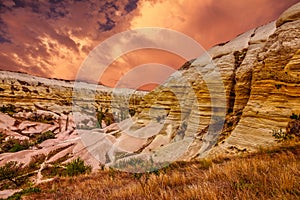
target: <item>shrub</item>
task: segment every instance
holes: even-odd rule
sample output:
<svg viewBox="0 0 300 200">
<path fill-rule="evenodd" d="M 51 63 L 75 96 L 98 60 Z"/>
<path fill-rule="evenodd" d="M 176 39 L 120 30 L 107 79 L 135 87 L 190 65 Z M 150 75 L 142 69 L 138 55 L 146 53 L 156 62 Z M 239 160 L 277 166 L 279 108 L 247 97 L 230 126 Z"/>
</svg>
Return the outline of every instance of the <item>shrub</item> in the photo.
<svg viewBox="0 0 300 200">
<path fill-rule="evenodd" d="M 31 161 L 30 160 L 28 167 L 30 168 L 28 169 L 35 170 L 39 169 L 40 165 L 45 161 L 46 157 L 46 155 L 44 154 L 40 154 L 32 156 Z"/>
<path fill-rule="evenodd" d="M 65 176 L 66 174 L 66 169 L 63 168 L 63 166 L 61 166 L 57 163 L 56 163 L 51 166 L 46 166 L 42 171 L 43 176 L 49 177 L 60 176 Z"/>
<path fill-rule="evenodd" d="M 14 105 L 10 104 L 6 105 L 2 105 L 2 107 L 0 107 L 0 112 L 9 114 L 11 117 L 15 112 L 16 114 L 16 107 Z"/>
<path fill-rule="evenodd" d="M 102 128 L 102 120 L 106 119 L 105 118 L 105 113 L 106 112 L 108 112 L 107 108 L 106 110 L 104 113 L 102 110 L 102 106 L 100 110 L 96 109 L 96 116 L 98 123 L 97 125 L 101 128 Z"/>
<path fill-rule="evenodd" d="M 300 113 L 299 115 L 292 113 L 292 116 L 291 114 L 290 119 L 300 120 Z"/>
<path fill-rule="evenodd" d="M 21 175 L 23 172 L 22 168 L 22 164 L 19 163 L 15 161 L 11 161 L 7 163 L 4 166 L 0 167 L 0 181 L 7 180 L 11 181 L 13 183 L 17 186 L 19 186 L 25 181 L 24 178 L 21 177 Z"/>
<path fill-rule="evenodd" d="M 53 123 L 54 119 L 55 118 L 51 115 L 41 115 L 37 113 L 33 113 L 28 119 L 27 117 L 27 120 L 35 122 L 48 123 Z"/>
<path fill-rule="evenodd" d="M 282 129 L 278 130 L 273 130 L 272 136 L 275 137 L 276 141 L 279 142 L 285 142 L 294 139 L 299 139 L 300 135 L 300 114 L 298 114 L 292 113 L 292 115 L 290 117 L 291 120 L 288 123 L 286 127 L 286 132 L 282 131 Z"/>
<path fill-rule="evenodd" d="M 13 147 L 8 151 L 11 152 L 16 152 L 21 151 L 27 149 L 27 147 L 22 145 L 19 143 L 15 143 Z"/>
<path fill-rule="evenodd" d="M 275 137 L 276 141 L 279 142 L 285 142 L 289 140 L 293 139 L 293 136 L 283 131 L 282 130 L 282 129 L 278 130 L 273 130 L 272 136 Z"/>
<path fill-rule="evenodd" d="M 66 174 L 69 176 L 73 176 L 81 174 L 83 174 L 91 172 L 91 166 L 88 166 L 84 164 L 84 161 L 79 158 L 76 159 L 66 165 Z"/>
<path fill-rule="evenodd" d="M 134 158 L 122 159 L 124 160 L 119 160 L 111 166 L 113 167 L 120 170 L 135 173 L 154 172 L 155 172 L 160 169 L 163 168 L 169 164 L 170 163 L 164 162 L 154 162 L 152 158 L 148 159 L 136 158 L 132 157 Z"/>
<path fill-rule="evenodd" d="M 30 140 L 20 140 L 11 138 L 5 142 L 2 142 L 1 148 L 3 152 L 16 152 L 28 149 L 31 145 L 29 141 Z"/>
<path fill-rule="evenodd" d="M 28 187 L 30 188 L 26 188 L 19 192 L 18 192 L 7 198 L 7 200 L 17 200 L 22 199 L 22 195 L 26 195 L 34 193 L 39 193 L 41 192 L 40 188 L 34 187 Z"/>
<path fill-rule="evenodd" d="M 297 115 L 293 113 L 290 117 L 291 119 L 288 124 L 286 128 L 286 132 L 291 135 L 298 137 L 300 137 L 300 115 Z"/>
<path fill-rule="evenodd" d="M 129 113 L 132 118 L 134 116 L 136 112 L 134 108 L 130 108 L 132 109 L 129 109 Z"/>
<path fill-rule="evenodd" d="M 49 131 L 51 130 L 47 131 L 38 136 L 37 141 L 37 143 L 41 143 L 46 140 L 50 139 L 54 139 L 55 138 L 55 134 L 51 131 Z"/>
<path fill-rule="evenodd" d="M 211 160 L 207 159 L 202 159 L 198 161 L 199 163 L 199 168 L 202 169 L 208 169 L 212 166 L 213 162 Z"/>
</svg>

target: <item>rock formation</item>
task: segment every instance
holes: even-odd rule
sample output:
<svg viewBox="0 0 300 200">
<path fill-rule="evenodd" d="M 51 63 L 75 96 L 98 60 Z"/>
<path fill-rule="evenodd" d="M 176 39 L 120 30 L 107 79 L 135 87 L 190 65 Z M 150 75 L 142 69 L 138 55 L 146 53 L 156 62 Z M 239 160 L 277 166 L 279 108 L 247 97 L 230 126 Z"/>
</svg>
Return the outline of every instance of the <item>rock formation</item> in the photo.
<svg viewBox="0 0 300 200">
<path fill-rule="evenodd" d="M 110 113 L 118 117 L 123 108 L 114 113 L 116 107 L 109 102 L 122 102 L 122 98 L 128 99 L 128 93 L 124 94 L 121 89 L 116 98 L 112 98 L 112 91 L 102 86 L 98 89 L 91 91 L 91 84 L 82 83 L 75 96 L 72 92 L 73 83 L 56 80 L 50 80 L 7 72 L 1 72 L 0 94 L 4 105 L 13 103 L 16 107 L 12 114 L 10 107 L 3 107 L 4 111 L 10 115 L 0 114 L 0 127 L 5 137 L 9 136 L 19 140 L 29 139 L 35 134 L 39 135 L 50 130 L 55 133 L 55 137 L 44 141 L 28 149 L 14 153 L 1 153 L 0 158 L 0 164 L 10 160 L 16 160 L 28 164 L 34 155 L 47 154 L 44 163 L 51 165 L 54 161 L 67 162 L 75 157 L 80 157 L 95 168 L 99 168 L 99 164 L 104 164 L 121 168 L 131 159 L 144 159 L 152 163 L 162 164 L 176 160 L 188 160 L 198 157 L 212 156 L 227 153 L 236 153 L 256 150 L 260 146 L 272 145 L 275 141 L 272 135 L 272 129 L 285 129 L 289 123 L 291 114 L 300 112 L 300 2 L 287 10 L 276 21 L 249 31 L 226 43 L 213 46 L 207 53 L 196 59 L 188 62 L 177 72 L 170 76 L 167 82 L 147 94 L 139 93 L 130 101 L 129 106 L 137 110 L 133 117 L 103 128 L 95 127 L 98 117 L 92 114 L 96 111 L 104 115 L 104 109 L 108 108 Z M 89 92 L 95 92 L 95 100 L 85 98 Z M 45 120 L 32 122 L 36 118 Z M 141 95 L 145 97 L 139 102 Z"/>
<path fill-rule="evenodd" d="M 272 135 L 272 130 L 279 129 L 285 129 L 292 113 L 300 113 L 299 101 L 300 89 L 300 76 L 299 72 L 300 66 L 300 8 L 299 3 L 286 10 L 276 21 L 249 31 L 224 44 L 217 45 L 210 49 L 207 54 L 187 63 L 177 72 L 170 77 L 165 84 L 146 95 L 142 102 L 138 113 L 127 126 L 121 126 L 119 136 L 114 144 L 114 152 L 109 152 L 111 156 L 110 160 L 118 160 L 123 161 L 131 157 L 138 158 L 147 155 L 156 162 L 169 161 L 181 159 L 185 160 L 197 157 L 227 153 L 234 153 L 252 151 L 259 147 L 275 144 Z M 130 141 L 134 141 L 140 144 L 133 147 L 124 145 Z M 222 80 L 222 84 L 218 83 L 218 72 Z M 223 88 L 223 95 L 221 90 L 216 92 L 217 88 Z M 119 153 L 123 155 L 120 159 Z"/>
<path fill-rule="evenodd" d="M 136 110 L 140 100 L 147 92 L 108 88 L 101 85 L 95 85 L 82 82 L 77 83 L 77 88 L 80 93 L 75 96 L 73 94 L 74 82 L 36 77 L 27 74 L 4 71 L 0 71 L 0 94 L 1 98 L 0 109 L 0 138 L 1 142 L 0 151 L 0 164 L 2 165 L 10 161 L 22 162 L 25 166 L 34 160 L 35 157 L 42 155 L 47 156 L 43 163 L 51 165 L 58 160 L 61 162 L 67 162 L 77 157 L 81 157 L 94 168 L 99 168 L 99 161 L 95 160 L 87 151 L 82 143 L 78 134 L 77 128 L 83 130 L 90 130 L 99 127 L 103 128 L 113 122 L 129 117 L 128 111 L 124 113 L 122 109 L 114 108 L 114 111 L 118 111 L 122 116 L 116 114 L 112 117 L 112 105 L 117 98 L 128 99 L 129 103 L 129 109 Z M 84 95 L 89 92 L 95 93 L 94 99 L 89 99 Z M 102 115 L 101 119 L 97 118 L 97 114 Z M 73 101 L 78 103 L 73 107 Z"/>
</svg>

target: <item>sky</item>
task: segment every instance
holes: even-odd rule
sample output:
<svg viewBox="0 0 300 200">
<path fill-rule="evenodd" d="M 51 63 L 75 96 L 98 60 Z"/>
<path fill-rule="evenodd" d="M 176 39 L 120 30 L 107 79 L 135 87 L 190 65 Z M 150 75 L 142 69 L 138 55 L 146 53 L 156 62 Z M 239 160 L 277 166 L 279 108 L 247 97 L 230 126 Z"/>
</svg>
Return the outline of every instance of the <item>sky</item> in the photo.
<svg viewBox="0 0 300 200">
<path fill-rule="evenodd" d="M 110 37 L 121 32 L 146 27 L 160 27 L 178 31 L 194 39 L 206 49 L 208 49 L 216 44 L 225 42 L 246 31 L 274 20 L 285 10 L 300 0 L 166 0 L 113 0 L 109 1 L 99 0 L 0 0 L 0 70 L 19 71 L 42 77 L 75 80 L 81 65 L 93 49 Z M 97 80 L 91 80 L 86 76 L 84 81 L 98 81 L 107 86 L 114 87 L 120 79 L 130 71 L 138 66 L 150 63 L 159 63 L 176 70 L 184 64 L 186 60 L 169 52 L 165 52 L 158 50 L 145 49 L 127 53 L 114 61 L 106 70 L 104 74 Z M 159 76 L 161 80 L 169 76 L 172 70 L 161 70 L 155 66 L 148 72 L 149 78 Z M 124 82 L 120 87 L 137 87 L 133 84 L 144 77 L 136 75 Z M 146 89 L 151 88 L 150 84 L 141 88 Z"/>
</svg>

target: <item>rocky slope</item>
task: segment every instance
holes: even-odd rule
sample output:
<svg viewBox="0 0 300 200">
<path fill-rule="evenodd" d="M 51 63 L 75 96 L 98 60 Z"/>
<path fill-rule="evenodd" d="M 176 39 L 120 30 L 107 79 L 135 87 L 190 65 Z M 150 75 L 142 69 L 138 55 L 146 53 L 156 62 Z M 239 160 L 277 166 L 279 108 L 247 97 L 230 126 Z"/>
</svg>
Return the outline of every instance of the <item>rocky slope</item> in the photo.
<svg viewBox="0 0 300 200">
<path fill-rule="evenodd" d="M 29 166 L 31 163 L 38 162 L 37 167 L 31 173 L 35 174 L 33 178 L 35 182 L 39 182 L 43 180 L 42 170 L 55 164 L 68 162 L 78 157 L 80 157 L 95 169 L 99 168 L 99 161 L 92 157 L 86 149 L 80 138 L 77 130 L 89 130 L 97 128 L 104 128 L 115 121 L 120 121 L 130 116 L 128 112 L 121 107 L 114 107 L 115 114 L 112 116 L 112 105 L 116 99 L 129 99 L 129 109 L 136 110 L 140 100 L 147 93 L 142 91 L 135 91 L 127 89 L 117 89 L 109 88 L 99 85 L 95 85 L 82 82 L 77 82 L 77 95 L 73 96 L 74 82 L 36 77 L 27 74 L 4 71 L 0 71 L 0 94 L 1 98 L 0 107 L 0 166 L 10 161 L 16 161 L 21 163 L 25 166 Z M 84 94 L 91 92 L 95 94 L 94 99 L 88 99 Z M 72 104 L 76 101 L 76 107 Z M 4 186 L 0 183 L 1 188 Z"/>
<path fill-rule="evenodd" d="M 112 98 L 110 89 L 101 87 L 95 91 L 96 99 L 85 99 L 85 93 L 90 92 L 91 85 L 82 83 L 74 105 L 72 101 L 72 91 L 73 83 L 32 77 L 9 72 L 1 72 L 0 94 L 4 105 L 13 103 L 16 107 L 3 107 L 2 111 L 7 113 L 0 116 L 0 126 L 3 136 L 2 143 L 12 137 L 21 140 L 30 139 L 36 143 L 28 149 L 14 153 L 8 152 L 0 154 L 0 165 L 12 159 L 29 165 L 35 156 L 44 155 L 41 167 L 51 167 L 57 162 L 62 163 L 67 162 L 77 157 L 81 157 L 95 169 L 104 164 L 126 170 L 129 161 L 145 160 L 155 167 L 176 160 L 187 160 L 198 157 L 212 156 L 227 153 L 234 153 L 252 151 L 260 146 L 271 145 L 275 142 L 272 136 L 272 130 L 286 127 L 292 113 L 300 113 L 300 2 L 283 13 L 276 21 L 249 31 L 226 43 L 215 46 L 202 56 L 185 64 L 180 70 L 169 77 L 165 84 L 146 94 L 140 103 L 140 98 L 145 93 L 136 93 L 130 101 L 130 107 L 137 111 L 133 117 L 103 128 L 97 128 L 97 116 L 93 113 L 101 113 L 101 121 L 105 122 L 101 108 L 108 108 L 108 112 L 114 111 L 114 104 L 109 104 L 110 101 L 122 102 L 122 99 L 127 99 L 131 91 L 120 90 L 116 98 Z M 54 132 L 55 136 L 38 143 L 39 135 L 48 131 Z M 119 116 L 123 108 L 116 111 L 115 116 Z M 153 168 L 135 169 L 141 171 L 154 169 Z M 37 178 L 37 182 L 43 179 Z"/>
<path fill-rule="evenodd" d="M 261 146 L 271 145 L 275 142 L 271 131 L 279 128 L 285 129 L 293 113 L 300 113 L 300 71 L 300 2 L 283 13 L 278 20 L 249 31 L 226 43 L 218 45 L 210 49 L 207 54 L 185 64 L 180 71 L 172 75 L 165 84 L 146 95 L 142 102 L 138 114 L 129 122 L 123 122 L 118 134 L 118 138 L 114 138 L 112 143 L 113 149 L 103 153 L 109 155 L 108 164 L 119 166 L 130 158 L 146 158 L 156 162 L 170 162 L 174 160 L 186 160 L 197 157 L 211 156 L 226 153 L 234 153 L 252 151 Z M 104 158 L 100 161 L 105 162 Z"/>
</svg>

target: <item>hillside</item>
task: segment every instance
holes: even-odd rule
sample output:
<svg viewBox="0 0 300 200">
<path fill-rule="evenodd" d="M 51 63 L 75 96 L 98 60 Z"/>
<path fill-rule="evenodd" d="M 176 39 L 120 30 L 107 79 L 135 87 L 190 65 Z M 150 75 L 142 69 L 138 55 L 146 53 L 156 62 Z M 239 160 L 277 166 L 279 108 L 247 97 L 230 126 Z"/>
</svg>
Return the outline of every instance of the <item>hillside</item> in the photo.
<svg viewBox="0 0 300 200">
<path fill-rule="evenodd" d="M 293 113 L 300 113 L 299 101 L 300 91 L 299 57 L 300 47 L 300 2 L 287 10 L 275 21 L 242 34 L 230 41 L 213 47 L 207 53 L 187 63 L 177 72 L 171 75 L 165 83 L 152 91 L 143 98 L 137 113 L 130 121 L 125 121 L 121 123 L 118 135 L 112 143 L 113 150 L 95 153 L 99 158 L 107 154 L 110 159 L 104 160 L 108 166 L 115 165 L 126 160 L 140 158 L 146 160 L 152 160 L 160 164 L 164 162 L 172 162 L 176 160 L 188 160 L 199 157 L 214 156 L 222 154 L 237 154 L 241 152 L 249 152 L 256 151 L 259 146 L 271 146 L 276 143 L 272 135 L 272 131 L 286 128 Z"/>
<path fill-rule="evenodd" d="M 259 153 L 245 155 L 238 157 L 221 157 L 211 160 L 202 160 L 190 162 L 177 162 L 162 170 L 149 174 L 135 174 L 120 172 L 114 170 L 102 171 L 89 175 L 84 175 L 74 178 L 58 178 L 51 182 L 42 184 L 33 193 L 25 195 L 22 199 L 125 199 L 201 199 L 205 200 L 220 199 L 291 199 L 299 199 L 300 191 L 300 145 L 285 146 L 271 149 L 261 149 Z"/>
</svg>

